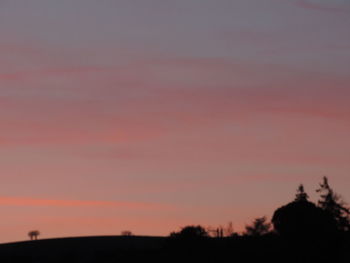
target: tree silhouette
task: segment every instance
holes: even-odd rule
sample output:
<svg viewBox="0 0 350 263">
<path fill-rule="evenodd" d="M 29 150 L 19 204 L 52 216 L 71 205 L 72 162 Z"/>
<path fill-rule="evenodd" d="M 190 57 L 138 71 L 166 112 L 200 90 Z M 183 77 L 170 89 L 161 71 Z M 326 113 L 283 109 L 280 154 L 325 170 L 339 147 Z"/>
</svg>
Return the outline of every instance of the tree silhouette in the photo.
<svg viewBox="0 0 350 263">
<path fill-rule="evenodd" d="M 250 236 L 261 236 L 266 234 L 270 232 L 271 228 L 271 223 L 267 222 L 267 218 L 265 217 L 255 218 L 251 225 L 247 225 L 245 228 L 245 233 L 243 234 Z"/>
<path fill-rule="evenodd" d="M 121 233 L 122 236 L 132 236 L 133 235 L 131 231 L 127 230 L 123 231 Z"/>
<path fill-rule="evenodd" d="M 297 193 L 295 199 L 296 202 L 301 201 L 307 201 L 309 197 L 307 193 L 305 192 L 303 184 L 300 184 L 297 190 Z"/>
<path fill-rule="evenodd" d="M 28 235 L 30 238 L 30 240 L 37 240 L 39 235 L 40 235 L 40 232 L 37 230 L 32 230 L 34 231 L 30 231 L 28 234 Z"/>
<path fill-rule="evenodd" d="M 225 237 L 226 236 L 228 237 L 231 236 L 235 233 L 234 230 L 233 223 L 230 221 L 227 225 L 227 226 L 224 230 Z"/>
<path fill-rule="evenodd" d="M 334 218 L 336 222 L 338 229 L 342 231 L 346 231 L 350 230 L 350 212 L 349 208 L 347 208 L 345 203 L 342 199 L 340 195 L 336 194 L 330 186 L 328 182 L 328 178 L 323 176 L 323 181 L 320 185 L 320 188 L 315 191 L 320 193 L 320 199 L 318 202 L 318 206 L 331 214 Z"/>
<path fill-rule="evenodd" d="M 331 214 L 312 203 L 307 200 L 307 196 L 302 185 L 298 189 L 295 200 L 288 204 L 277 209 L 272 218 L 272 222 L 275 230 L 281 235 L 288 238 L 296 238 L 307 237 L 316 238 L 322 236 L 328 236 L 333 234 L 336 229 L 336 224 Z"/>
<path fill-rule="evenodd" d="M 207 237 L 209 236 L 207 232 L 203 226 L 198 225 L 196 226 L 188 226 L 184 227 L 178 232 L 173 232 L 169 235 L 172 237 L 187 238 L 193 239 L 194 238 L 200 238 Z"/>
</svg>

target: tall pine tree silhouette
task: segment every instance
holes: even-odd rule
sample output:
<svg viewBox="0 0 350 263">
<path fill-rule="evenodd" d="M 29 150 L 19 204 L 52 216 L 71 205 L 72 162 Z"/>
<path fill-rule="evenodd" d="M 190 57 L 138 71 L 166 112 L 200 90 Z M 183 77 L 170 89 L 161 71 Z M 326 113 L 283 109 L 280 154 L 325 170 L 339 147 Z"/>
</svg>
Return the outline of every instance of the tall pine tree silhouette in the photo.
<svg viewBox="0 0 350 263">
<path fill-rule="evenodd" d="M 330 186 L 328 182 L 328 178 L 323 176 L 323 181 L 320 185 L 320 188 L 315 191 L 320 193 L 320 199 L 318 202 L 318 206 L 331 214 L 334 218 L 337 224 L 338 230 L 345 231 L 350 231 L 350 210 L 342 199 L 340 195 L 336 194 Z"/>
<path fill-rule="evenodd" d="M 297 193 L 295 198 L 295 202 L 304 201 L 308 201 L 309 196 L 308 195 L 305 191 L 304 188 L 303 184 L 300 184 L 297 190 Z"/>
</svg>

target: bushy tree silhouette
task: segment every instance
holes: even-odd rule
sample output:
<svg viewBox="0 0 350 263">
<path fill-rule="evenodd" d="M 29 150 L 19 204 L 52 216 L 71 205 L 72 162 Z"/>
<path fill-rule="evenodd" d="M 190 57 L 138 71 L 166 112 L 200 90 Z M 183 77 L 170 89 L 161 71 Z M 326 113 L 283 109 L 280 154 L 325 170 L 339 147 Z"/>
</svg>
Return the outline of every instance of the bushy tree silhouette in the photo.
<svg viewBox="0 0 350 263">
<path fill-rule="evenodd" d="M 302 185 L 298 189 L 295 200 L 288 204 L 277 209 L 272 218 L 272 222 L 275 230 L 281 235 L 288 238 L 297 238 L 305 237 L 316 238 L 321 236 L 325 237 L 331 235 L 335 232 L 336 228 L 335 220 L 333 218 L 331 214 L 312 203 L 307 200 L 307 196 Z"/>
<path fill-rule="evenodd" d="M 328 178 L 323 176 L 323 181 L 320 185 L 320 188 L 316 190 L 320 195 L 320 199 L 318 202 L 318 206 L 332 215 L 336 222 L 338 230 L 343 231 L 350 231 L 350 212 L 349 208 L 347 208 L 345 203 L 342 199 L 340 195 L 336 194 L 330 186 L 328 182 Z"/>
<path fill-rule="evenodd" d="M 195 226 L 196 225 L 189 225 L 191 226 L 186 226 L 182 228 L 179 232 L 171 232 L 168 244 L 171 248 L 176 250 L 180 250 L 184 253 L 191 251 L 191 253 L 194 251 L 198 252 L 198 251 L 208 239 L 209 235 L 209 234 L 205 229 L 205 228 L 199 225 Z"/>
<path fill-rule="evenodd" d="M 271 228 L 271 223 L 267 222 L 267 218 L 265 217 L 259 217 L 261 218 L 256 218 L 252 223 L 251 225 L 247 225 L 245 228 L 245 230 L 244 234 L 250 236 L 261 236 L 266 234 L 270 232 Z"/>
<path fill-rule="evenodd" d="M 195 226 L 188 226 L 184 227 L 178 232 L 173 232 L 169 235 L 172 237 L 184 238 L 188 239 L 199 238 L 207 237 L 209 236 L 207 232 L 204 227 L 203 227 L 199 225 Z"/>
<path fill-rule="evenodd" d="M 340 238 L 336 220 L 332 213 L 312 202 L 308 201 L 308 195 L 304 192 L 304 187 L 300 184 L 295 199 L 291 202 L 277 209 L 274 213 L 272 220 L 274 228 L 281 238 L 282 244 L 285 244 L 285 253 L 291 253 L 292 257 L 292 262 L 337 262 L 340 254 L 338 247 L 342 242 Z"/>
</svg>

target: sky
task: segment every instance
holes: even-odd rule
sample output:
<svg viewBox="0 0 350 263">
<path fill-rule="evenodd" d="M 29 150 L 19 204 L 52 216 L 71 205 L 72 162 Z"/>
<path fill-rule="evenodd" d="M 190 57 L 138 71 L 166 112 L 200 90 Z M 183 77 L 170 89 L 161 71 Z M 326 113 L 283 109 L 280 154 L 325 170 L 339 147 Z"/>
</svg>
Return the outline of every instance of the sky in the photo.
<svg viewBox="0 0 350 263">
<path fill-rule="evenodd" d="M 167 235 L 185 225 L 219 226 L 232 221 L 236 231 L 240 231 L 255 218 L 266 215 L 270 219 L 275 209 L 293 200 L 298 184 L 303 183 L 312 200 L 317 201 L 316 189 L 324 176 L 328 176 L 331 186 L 350 203 L 350 103 L 350 0 L 59 0 L 0 0 L 0 214 L 0 242 L 25 240 L 29 230 L 40 229 L 43 238 L 96 235 L 115 235 L 126 229 L 138 235 Z"/>
</svg>

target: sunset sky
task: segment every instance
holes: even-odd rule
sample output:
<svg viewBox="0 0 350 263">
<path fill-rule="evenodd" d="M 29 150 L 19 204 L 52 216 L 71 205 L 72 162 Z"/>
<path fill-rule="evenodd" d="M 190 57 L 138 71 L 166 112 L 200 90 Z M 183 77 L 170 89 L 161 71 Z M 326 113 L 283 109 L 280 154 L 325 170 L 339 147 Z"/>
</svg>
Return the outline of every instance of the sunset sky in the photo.
<svg viewBox="0 0 350 263">
<path fill-rule="evenodd" d="M 115 235 L 126 229 L 141 235 L 166 235 L 184 225 L 197 224 L 216 226 L 233 220 L 235 230 L 239 231 L 255 217 L 272 215 L 274 209 L 292 200 L 298 184 L 303 183 L 312 200 L 317 201 L 315 190 L 324 175 L 328 176 L 332 187 L 350 203 L 350 1 L 345 0 L 46 0 L 2 0 L 0 4 L 0 215 L 0 243 L 27 239 L 27 231 L 37 229 L 42 232 L 42 238 L 95 235 Z"/>
</svg>

